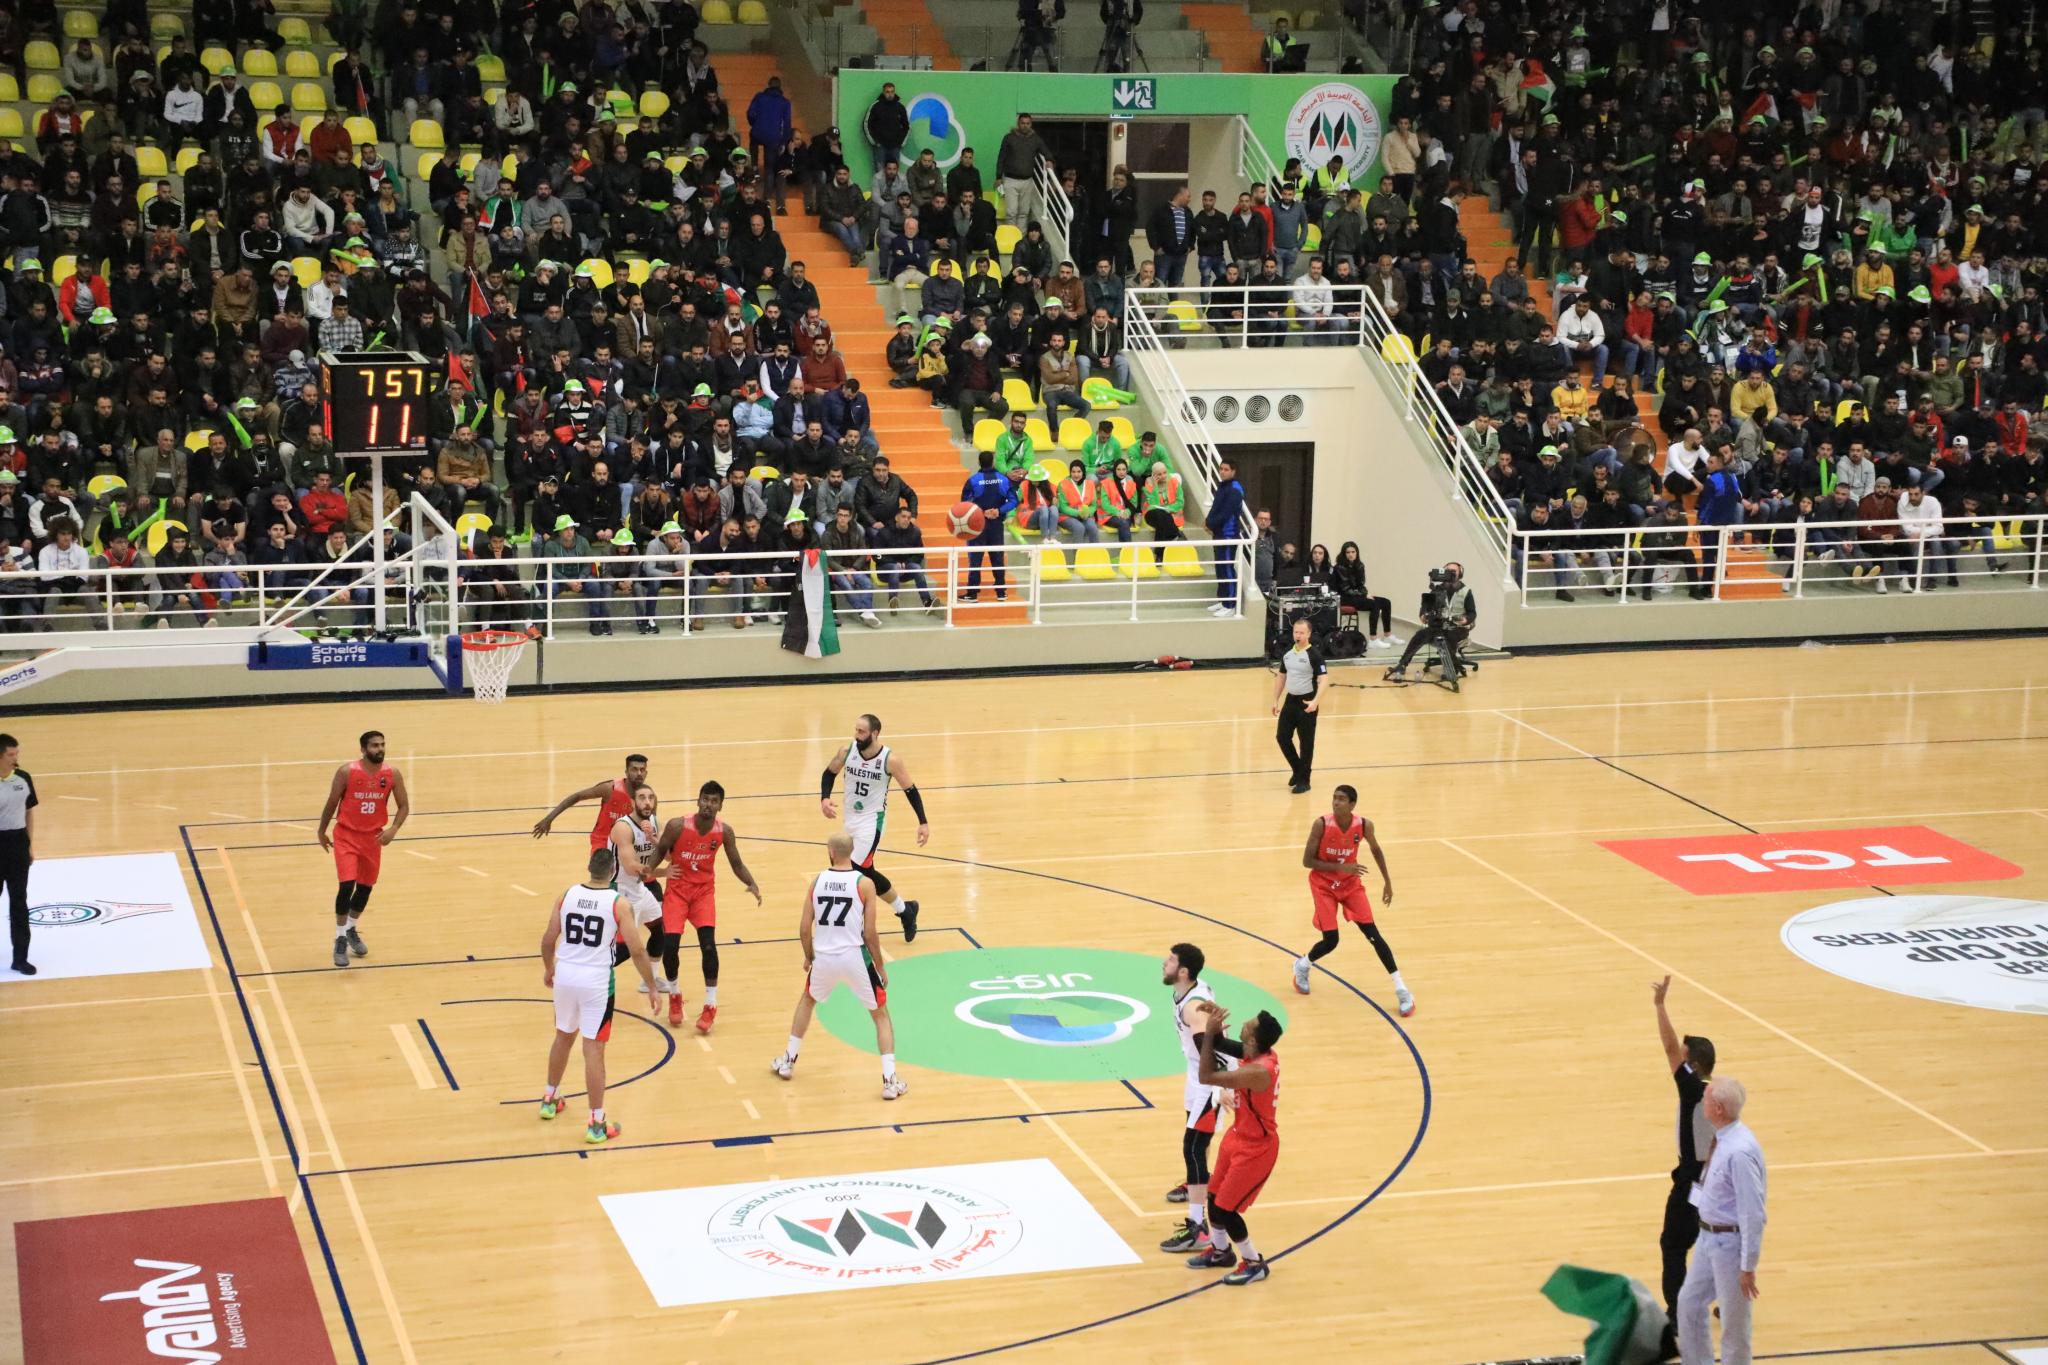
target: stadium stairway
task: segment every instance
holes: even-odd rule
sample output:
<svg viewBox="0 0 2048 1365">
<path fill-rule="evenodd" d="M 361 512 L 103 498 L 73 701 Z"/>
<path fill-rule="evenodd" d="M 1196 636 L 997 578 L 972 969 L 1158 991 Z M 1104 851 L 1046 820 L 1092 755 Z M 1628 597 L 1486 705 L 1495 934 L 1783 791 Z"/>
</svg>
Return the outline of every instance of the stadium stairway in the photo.
<svg viewBox="0 0 2048 1365">
<path fill-rule="evenodd" d="M 1206 2 L 1184 3 L 1177 6 L 1188 27 L 1202 32 L 1205 36 L 1210 54 L 1224 72 L 1258 72 L 1262 70 L 1261 49 L 1263 35 L 1243 3 L 1217 3 Z"/>
<path fill-rule="evenodd" d="M 823 316 L 833 324 L 835 344 L 870 401 L 877 440 L 893 468 L 919 495 L 919 525 L 928 548 L 937 549 L 955 544 L 947 513 L 957 499 L 967 472 L 945 409 L 933 408 L 924 390 L 892 388 L 884 351 L 894 331 L 893 316 L 885 313 L 865 268 L 847 265 L 843 245 L 801 212 L 800 203 L 778 226 L 790 259 L 806 261 L 807 275 L 817 287 Z M 1024 606 L 960 604 L 953 617 L 958 624 L 1021 624 L 1028 618 Z M 942 587 L 940 572 L 934 572 L 934 587 Z"/>
<path fill-rule="evenodd" d="M 957 70 L 961 65 L 926 0 L 864 0 L 862 11 L 867 23 L 881 38 L 883 51 L 891 56 L 906 57 L 928 56 L 935 70 Z"/>
</svg>

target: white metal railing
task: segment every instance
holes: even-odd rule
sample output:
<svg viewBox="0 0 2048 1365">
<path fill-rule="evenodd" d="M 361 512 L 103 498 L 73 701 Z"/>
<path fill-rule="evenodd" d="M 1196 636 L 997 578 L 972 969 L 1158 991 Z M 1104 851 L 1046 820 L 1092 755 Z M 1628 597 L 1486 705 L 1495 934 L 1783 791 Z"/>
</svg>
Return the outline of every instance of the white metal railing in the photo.
<svg viewBox="0 0 2048 1365">
<path fill-rule="evenodd" d="M 1184 477 L 1189 475 L 1196 481 L 1205 506 L 1214 502 L 1220 456 L 1206 422 L 1206 411 L 1188 392 L 1146 309 L 1131 304 L 1126 300 L 1126 343 L 1128 351 L 1137 357 L 1141 373 L 1151 382 L 1158 394 L 1161 430 L 1178 439 Z M 1248 565 L 1251 551 L 1248 541 L 1243 556 Z"/>
<path fill-rule="evenodd" d="M 1126 340 L 1130 352 L 1158 356 L 1161 371 L 1172 372 L 1171 350 L 1185 345 L 1238 346 L 1324 345 L 1362 348 L 1366 361 L 1420 443 L 1435 453 L 1451 473 L 1455 497 L 1470 508 L 1486 541 L 1498 556 L 1497 569 L 1506 570 L 1512 516 L 1437 394 L 1411 359 L 1413 348 L 1362 282 L 1336 290 L 1335 311 L 1317 322 L 1294 306 L 1297 279 L 1284 286 L 1132 287 L 1126 291 Z M 1185 393 L 1176 374 L 1171 381 L 1178 412 Z"/>
<path fill-rule="evenodd" d="M 1235 119 L 1239 138 L 1239 180 L 1250 185 L 1266 184 L 1270 192 L 1280 178 L 1280 169 L 1258 138 L 1248 119 L 1240 113 Z"/>
<path fill-rule="evenodd" d="M 858 623 L 895 629 L 943 629 L 972 623 L 976 610 L 1002 604 L 1024 609 L 1030 625 L 1194 619 L 1221 602 L 1230 620 L 1242 615 L 1247 576 L 1240 570 L 1250 539 L 1157 541 L 1146 536 L 1141 521 L 1131 541 L 1120 543 L 1113 528 L 1096 527 L 1096 542 L 1027 540 L 986 547 L 962 544 L 897 551 L 860 550 L 825 553 L 836 619 L 844 630 Z M 454 599 L 424 584 L 422 626 L 432 636 L 489 628 L 536 628 L 548 639 L 579 623 L 593 634 L 613 634 L 622 624 L 644 633 L 779 623 L 799 569 L 794 552 L 675 554 L 634 550 L 582 558 L 527 556 L 497 560 L 463 559 L 456 567 L 461 590 Z M 1219 564 L 1239 570 L 1219 577 Z"/>
<path fill-rule="evenodd" d="M 1574 603 L 1620 605 L 1682 590 L 1688 597 L 1712 601 L 1731 600 L 1730 587 L 1765 581 L 1753 573 L 1734 577 L 1730 571 L 1761 568 L 1777 579 L 1782 597 L 1859 592 L 2000 592 L 2048 587 L 2048 514 L 2001 518 L 1947 518 L 1927 536 L 1910 535 L 1900 522 L 1795 520 L 1721 526 L 1651 525 L 1636 527 L 1517 529 L 1513 535 L 1515 578 L 1522 607 L 1539 608 Z"/>
<path fill-rule="evenodd" d="M 1035 172 L 1040 209 L 1038 216 L 1046 240 L 1052 248 L 1055 260 L 1069 259 L 1071 252 L 1073 207 L 1051 162 L 1042 157 L 1037 160 Z M 1026 223 L 1019 222 L 1013 225 L 1022 230 Z"/>
</svg>

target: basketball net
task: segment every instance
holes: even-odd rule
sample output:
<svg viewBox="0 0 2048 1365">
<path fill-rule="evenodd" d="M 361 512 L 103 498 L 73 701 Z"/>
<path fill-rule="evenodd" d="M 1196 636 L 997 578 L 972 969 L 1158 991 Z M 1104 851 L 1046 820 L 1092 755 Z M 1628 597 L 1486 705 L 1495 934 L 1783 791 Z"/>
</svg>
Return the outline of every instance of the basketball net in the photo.
<svg viewBox="0 0 2048 1365">
<path fill-rule="evenodd" d="M 511 676 L 532 637 L 524 632 L 500 631 L 477 631 L 461 636 L 465 676 L 470 684 L 474 701 L 487 704 L 497 704 L 506 700 Z"/>
</svg>

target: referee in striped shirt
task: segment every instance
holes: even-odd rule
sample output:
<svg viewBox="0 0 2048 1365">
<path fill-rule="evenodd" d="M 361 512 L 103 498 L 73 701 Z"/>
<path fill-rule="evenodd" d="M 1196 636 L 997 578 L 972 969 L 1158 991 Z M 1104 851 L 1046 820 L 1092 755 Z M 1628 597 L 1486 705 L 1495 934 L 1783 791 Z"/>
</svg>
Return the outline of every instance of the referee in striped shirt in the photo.
<svg viewBox="0 0 2048 1365">
<path fill-rule="evenodd" d="M 1309 792 L 1320 696 L 1327 676 L 1327 663 L 1321 650 L 1313 644 L 1311 622 L 1305 618 L 1294 621 L 1292 647 L 1281 656 L 1272 710 L 1279 719 L 1275 738 L 1291 769 L 1290 791 L 1296 795 Z"/>
<path fill-rule="evenodd" d="M 0 734 L 0 885 L 7 897 L 12 944 L 11 970 L 29 977 L 37 972 L 28 960 L 31 927 L 29 917 L 28 884 L 34 816 L 38 800 L 32 777 L 19 767 L 19 743 L 12 735 Z"/>
</svg>

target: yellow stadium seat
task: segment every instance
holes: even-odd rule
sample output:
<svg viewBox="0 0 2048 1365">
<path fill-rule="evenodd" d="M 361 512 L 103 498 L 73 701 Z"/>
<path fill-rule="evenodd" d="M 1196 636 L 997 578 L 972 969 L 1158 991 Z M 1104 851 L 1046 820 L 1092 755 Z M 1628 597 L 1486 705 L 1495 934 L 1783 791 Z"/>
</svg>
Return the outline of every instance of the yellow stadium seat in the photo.
<svg viewBox="0 0 2048 1365">
<path fill-rule="evenodd" d="M 484 96 L 487 107 L 494 108 L 503 99 L 503 88 L 492 86 L 485 89 Z"/>
<path fill-rule="evenodd" d="M 21 97 L 20 89 L 15 77 L 12 73 L 0 73 L 0 102 L 18 102 Z"/>
<path fill-rule="evenodd" d="M 749 478 L 764 483 L 770 483 L 780 478 L 780 472 L 776 467 L 765 465 L 757 465 L 749 469 Z"/>
<path fill-rule="evenodd" d="M 178 13 L 166 11 L 158 11 L 150 15 L 150 37 L 159 39 L 177 36 L 184 32 L 184 21 Z"/>
<path fill-rule="evenodd" d="M 1056 544 L 1046 544 L 1041 550 L 1039 562 L 1039 576 L 1042 582 L 1068 582 L 1072 577 L 1064 553 Z"/>
<path fill-rule="evenodd" d="M 84 38 L 97 38 L 99 34 L 99 25 L 97 19 L 89 10 L 68 10 L 64 13 L 63 30 L 66 37 L 71 39 Z"/>
<path fill-rule="evenodd" d="M 1004 381 L 1003 398 L 1012 411 L 1029 411 L 1039 408 L 1040 404 L 1032 395 L 1029 384 L 1021 378 L 1009 378 Z"/>
<path fill-rule="evenodd" d="M 1159 576 L 1159 567 L 1154 563 L 1149 547 L 1142 547 L 1136 544 L 1122 546 L 1119 556 L 1118 570 L 1124 577 L 1135 577 L 1141 580 L 1154 579 Z"/>
<path fill-rule="evenodd" d="M 706 0 L 700 8 L 700 18 L 703 23 L 709 25 L 729 25 L 735 21 L 733 11 L 727 0 Z"/>
<path fill-rule="evenodd" d="M 1107 548 L 1100 545 L 1083 545 L 1076 548 L 1074 570 L 1083 581 L 1108 581 L 1116 576 Z"/>
<path fill-rule="evenodd" d="M 190 431 L 184 439 L 183 444 L 188 451 L 195 452 L 208 449 L 210 442 L 210 438 L 213 433 L 211 428 L 201 428 Z"/>
<path fill-rule="evenodd" d="M 367 117 L 358 115 L 349 117 L 344 120 L 344 126 L 354 144 L 373 144 L 380 141 L 379 132 L 374 121 Z"/>
<path fill-rule="evenodd" d="M 1175 298 L 1168 303 L 1166 311 L 1177 323 L 1179 330 L 1184 333 L 1195 332 L 1201 330 L 1201 322 L 1196 309 L 1191 302 Z"/>
<path fill-rule="evenodd" d="M 57 287 L 76 274 L 77 260 L 75 255 L 58 255 L 51 264 L 49 272 L 49 282 L 52 287 Z"/>
<path fill-rule="evenodd" d="M 688 166 L 689 158 L 685 155 L 676 153 L 664 156 L 664 166 L 671 172 L 680 172 Z"/>
<path fill-rule="evenodd" d="M 519 159 L 515 154 L 508 152 L 501 158 L 501 176 L 516 180 L 520 163 Z"/>
<path fill-rule="evenodd" d="M 196 166 L 200 152 L 199 147 L 188 145 L 181 148 L 175 158 L 174 163 L 177 173 L 182 176 Z"/>
<path fill-rule="evenodd" d="M 209 46 L 201 50 L 200 57 L 201 65 L 210 74 L 217 76 L 222 70 L 232 67 L 234 62 L 234 55 L 229 49 L 216 46 Z"/>
<path fill-rule="evenodd" d="M 312 42 L 312 34 L 309 24 L 304 18 L 296 16 L 284 16 L 279 18 L 277 29 L 278 36 L 286 42 L 308 45 Z"/>
<path fill-rule="evenodd" d="M 294 279 L 303 287 L 309 287 L 321 278 L 322 266 L 319 258 L 310 256 L 299 256 L 291 259 L 290 264 Z"/>
<path fill-rule="evenodd" d="M 635 285 L 643 284 L 651 274 L 651 264 L 649 260 L 640 256 L 627 257 L 621 256 L 616 263 L 623 267 L 624 279 Z"/>
<path fill-rule="evenodd" d="M 446 147 L 442 125 L 429 119 L 414 119 L 408 131 L 408 143 L 416 148 L 429 149 L 441 149 Z"/>
<path fill-rule="evenodd" d="M 1091 429 L 1087 419 L 1070 416 L 1062 420 L 1059 432 L 1059 444 L 1062 449 L 1074 452 L 1079 452 L 1090 435 Z"/>
<path fill-rule="evenodd" d="M 60 69 L 61 62 L 58 50 L 55 44 L 46 40 L 34 40 L 24 44 L 23 55 L 25 65 L 29 71 L 55 71 Z"/>
<path fill-rule="evenodd" d="M 494 54 L 485 53 L 477 55 L 473 62 L 481 80 L 486 84 L 503 84 L 506 79 L 505 67 L 502 58 Z"/>
<path fill-rule="evenodd" d="M 460 153 L 458 157 L 457 168 L 464 178 L 473 180 L 477 166 L 482 162 L 482 154 L 480 150 Z"/>
<path fill-rule="evenodd" d="M 1205 571 L 1202 561 L 1195 548 L 1183 542 L 1171 542 L 1164 549 L 1164 568 L 1168 576 L 1179 578 L 1196 578 L 1204 576 Z"/>
<path fill-rule="evenodd" d="M 1044 450 L 1055 447 L 1056 443 L 1046 421 L 1040 417 L 1030 417 L 1024 427 L 1036 450 Z"/>
<path fill-rule="evenodd" d="M 137 164 L 138 175 L 145 177 L 163 177 L 169 175 L 169 163 L 162 149 L 155 146 L 145 144 L 135 147 L 134 154 Z"/>
<path fill-rule="evenodd" d="M 278 82 L 267 80 L 255 80 L 248 87 L 252 103 L 259 113 L 269 113 L 281 107 L 284 102 L 284 93 Z"/>
<path fill-rule="evenodd" d="M 63 89 L 60 78 L 45 72 L 37 71 L 30 74 L 28 83 L 27 98 L 29 102 L 39 105 L 51 104 Z"/>
<path fill-rule="evenodd" d="M 13 108 L 0 108 L 0 137 L 19 138 L 26 136 L 26 130 L 21 114 Z"/>
<path fill-rule="evenodd" d="M 328 55 L 324 63 L 326 74 L 331 77 L 335 69 L 347 55 L 345 50 L 337 48 Z"/>
<path fill-rule="evenodd" d="M 1413 364 L 1417 358 L 1414 346 L 1405 335 L 1398 333 L 1390 333 L 1383 342 L 1380 348 L 1382 359 L 1391 364 Z"/>
<path fill-rule="evenodd" d="M 1066 478 L 1068 470 L 1065 462 L 1055 457 L 1050 458 L 1042 458 L 1036 466 L 1035 473 L 1038 480 L 1055 486 Z"/>
<path fill-rule="evenodd" d="M 276 55 L 265 48 L 251 46 L 242 56 L 240 70 L 244 76 L 254 78 L 275 78 L 281 73 Z"/>
<path fill-rule="evenodd" d="M 285 63 L 285 71 L 288 76 L 295 79 L 317 79 L 323 74 L 320 65 L 318 57 L 310 51 L 302 49 L 287 51 Z"/>
<path fill-rule="evenodd" d="M 454 523 L 454 529 L 459 542 L 469 542 L 472 536 L 487 532 L 491 529 L 493 523 L 486 514 L 479 512 L 466 512 L 459 516 Z"/>
<path fill-rule="evenodd" d="M 1098 375 L 1092 375 L 1083 381 L 1082 392 L 1095 411 L 1115 411 L 1121 407 L 1121 403 L 1110 395 L 1116 391 L 1108 378 Z"/>
<path fill-rule="evenodd" d="M 1134 446 L 1137 440 L 1137 433 L 1130 419 L 1120 416 L 1110 418 L 1113 438 L 1118 441 L 1120 446 Z"/>
<path fill-rule="evenodd" d="M 741 0 L 736 12 L 737 23 L 748 25 L 766 25 L 769 21 L 768 12 L 760 0 Z"/>
<path fill-rule="evenodd" d="M 1005 223 L 998 226 L 995 236 L 996 251 L 999 255 L 1008 256 L 1014 252 L 1023 235 L 1021 231 L 1012 224 Z"/>
<path fill-rule="evenodd" d="M 88 480 L 86 491 L 97 500 L 105 500 L 109 495 L 127 487 L 126 480 L 119 475 L 110 473 L 95 475 Z"/>
<path fill-rule="evenodd" d="M 324 112 L 328 107 L 325 87 L 311 81 L 299 81 L 292 86 L 291 99 L 293 111 L 300 114 Z"/>
<path fill-rule="evenodd" d="M 671 106 L 671 100 L 667 93 L 658 89 L 650 89 L 642 91 L 638 101 L 638 111 L 643 116 L 659 119 L 667 113 Z"/>
<path fill-rule="evenodd" d="M 1307 9 L 1300 12 L 1294 26 L 1297 32 L 1315 29 L 1319 27 L 1322 17 L 1317 10 Z"/>
<path fill-rule="evenodd" d="M 421 156 L 416 164 L 416 175 L 423 182 L 429 180 L 434 169 L 444 159 L 439 152 L 430 152 Z"/>
<path fill-rule="evenodd" d="M 1322 233 L 1319 225 L 1311 223 L 1306 229 L 1304 250 L 1312 252 L 1318 250 L 1321 245 Z"/>
<path fill-rule="evenodd" d="M 1005 425 L 1002 421 L 992 418 L 982 418 L 975 423 L 973 431 L 973 446 L 977 452 L 993 452 L 999 437 L 1005 429 Z"/>
<path fill-rule="evenodd" d="M 588 266 L 593 283 L 600 290 L 611 287 L 615 281 L 613 266 L 608 260 L 592 257 L 579 264 L 579 270 L 584 266 Z"/>
<path fill-rule="evenodd" d="M 143 549 L 152 556 L 161 553 L 172 531 L 189 532 L 189 527 L 179 521 L 166 519 L 152 523 L 145 532 Z"/>
<path fill-rule="evenodd" d="M 136 202 L 138 209 L 145 208 L 150 200 L 154 197 L 155 189 L 154 183 L 146 179 L 136 187 Z M 4 128 L 0 128 L 0 134 L 4 134 Z"/>
</svg>

